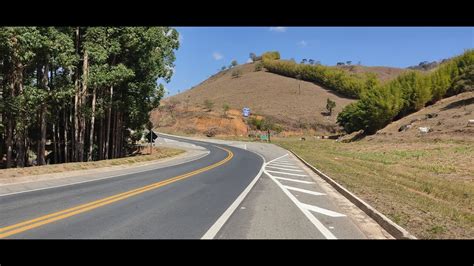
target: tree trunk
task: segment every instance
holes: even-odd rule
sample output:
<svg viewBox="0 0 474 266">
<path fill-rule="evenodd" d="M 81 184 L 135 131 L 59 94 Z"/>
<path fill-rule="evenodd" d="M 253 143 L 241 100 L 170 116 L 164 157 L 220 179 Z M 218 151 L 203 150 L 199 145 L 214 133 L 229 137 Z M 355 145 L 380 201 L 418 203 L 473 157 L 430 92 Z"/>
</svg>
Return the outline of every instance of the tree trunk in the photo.
<svg viewBox="0 0 474 266">
<path fill-rule="evenodd" d="M 91 123 L 89 139 L 89 148 L 88 161 L 92 161 L 93 144 L 94 128 L 95 118 L 95 114 L 96 96 L 96 89 L 94 86 L 93 90 L 92 107 L 92 112 Z"/>
<path fill-rule="evenodd" d="M 12 165 L 12 160 L 13 132 L 13 119 L 12 114 L 9 114 L 7 118 L 8 119 L 7 126 L 6 142 L 7 148 L 6 167 L 6 168 L 10 168 Z"/>
<path fill-rule="evenodd" d="M 74 108 L 74 136 L 72 140 L 72 145 L 73 145 L 71 157 L 72 162 L 73 161 L 77 161 L 78 155 L 79 130 L 79 117 L 80 99 L 79 72 L 79 68 L 78 66 L 75 72 L 75 78 L 74 85 L 75 89 Z M 79 58 L 80 31 L 79 27 L 76 27 L 76 54 Z"/>
<path fill-rule="evenodd" d="M 53 138 L 53 148 L 54 162 L 55 164 L 58 163 L 58 152 L 57 145 L 56 130 L 56 126 L 54 120 L 52 124 Z"/>
<path fill-rule="evenodd" d="M 104 140 L 105 139 L 104 134 L 104 128 L 105 128 L 104 124 L 104 120 L 105 119 L 101 118 L 99 123 L 100 129 L 98 135 L 99 138 L 98 143 L 99 147 L 98 148 L 99 160 L 102 160 L 104 157 L 104 149 L 105 145 Z"/>
<path fill-rule="evenodd" d="M 113 124 L 112 128 L 113 128 L 112 133 L 112 137 L 111 154 L 111 158 L 115 158 L 116 139 L 117 133 L 117 111 L 114 111 L 113 114 Z"/>
<path fill-rule="evenodd" d="M 81 109 L 80 114 L 80 122 L 79 139 L 78 156 L 77 161 L 82 162 L 84 159 L 84 148 L 85 132 L 86 128 L 84 112 Z M 83 64 L 83 73 L 82 88 L 80 100 L 80 104 L 81 108 L 82 108 L 86 101 L 87 92 L 88 70 L 88 54 L 87 49 L 84 53 Z"/>
<path fill-rule="evenodd" d="M 40 131 L 41 137 L 38 150 L 38 157 L 37 155 L 38 160 L 37 161 L 38 165 L 44 165 L 45 163 L 45 155 L 46 133 L 46 122 L 47 108 L 47 104 L 44 100 L 41 104 L 40 123 Z M 49 60 L 49 56 L 46 57 L 46 62 L 42 71 L 41 82 L 41 86 L 43 90 L 49 91 L 48 82 L 49 84 L 48 76 L 49 70 L 49 66 L 48 62 Z"/>
<path fill-rule="evenodd" d="M 120 158 L 121 156 L 120 152 L 121 148 L 122 130 L 121 112 L 119 111 L 117 111 L 117 126 L 116 130 L 117 134 L 116 143 L 115 156 L 116 158 Z"/>
<path fill-rule="evenodd" d="M 21 124 L 17 130 L 16 138 L 17 150 L 17 167 L 24 167 L 25 165 L 25 136 L 26 126 L 23 122 L 23 124 Z M 20 62 L 16 66 L 15 73 L 16 71 L 15 78 L 15 82 L 16 86 L 14 87 L 18 88 L 18 95 L 22 95 L 23 91 L 23 66 Z M 20 119 L 24 121 L 25 119 L 24 112 L 20 111 L 19 116 Z"/>
<path fill-rule="evenodd" d="M 64 133 L 64 161 L 65 163 L 69 162 L 69 153 L 68 132 L 68 125 L 69 119 L 68 121 L 69 115 L 69 114 L 66 110 L 66 108 L 64 108 L 63 118 L 64 120 L 64 127 L 63 125 L 64 130 L 63 135 Z"/>
<path fill-rule="evenodd" d="M 111 86 L 110 89 L 110 101 L 108 111 L 108 117 L 106 138 L 105 153 L 105 159 L 107 159 L 109 158 L 108 154 L 109 156 L 110 137 L 110 133 L 111 127 L 110 129 L 112 108 L 113 96 L 113 86 Z"/>
</svg>

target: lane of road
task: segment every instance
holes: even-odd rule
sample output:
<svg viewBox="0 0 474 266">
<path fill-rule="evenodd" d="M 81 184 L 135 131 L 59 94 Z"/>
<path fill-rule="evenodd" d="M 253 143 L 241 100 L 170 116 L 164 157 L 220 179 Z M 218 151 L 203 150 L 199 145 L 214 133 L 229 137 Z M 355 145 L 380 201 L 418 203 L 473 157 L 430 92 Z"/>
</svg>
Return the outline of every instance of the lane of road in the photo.
<svg viewBox="0 0 474 266">
<path fill-rule="evenodd" d="M 214 223 L 258 174 L 263 164 L 263 158 L 246 150 L 224 145 L 182 139 L 165 136 L 169 138 L 202 146 L 210 151 L 209 155 L 195 161 L 174 166 L 75 185 L 41 190 L 0 197 L 0 238 L 200 238 Z"/>
</svg>

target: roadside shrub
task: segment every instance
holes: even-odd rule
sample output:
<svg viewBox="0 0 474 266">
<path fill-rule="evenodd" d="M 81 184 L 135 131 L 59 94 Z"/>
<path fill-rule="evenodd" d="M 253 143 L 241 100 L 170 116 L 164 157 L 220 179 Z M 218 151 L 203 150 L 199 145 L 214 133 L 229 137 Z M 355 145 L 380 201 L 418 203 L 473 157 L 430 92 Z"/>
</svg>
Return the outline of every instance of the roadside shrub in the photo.
<svg viewBox="0 0 474 266">
<path fill-rule="evenodd" d="M 216 127 L 213 127 L 209 128 L 204 132 L 207 137 L 213 137 L 218 133 L 218 129 Z"/>
<path fill-rule="evenodd" d="M 263 68 L 263 63 L 261 62 L 259 62 L 255 64 L 255 72 L 261 71 Z"/>
<path fill-rule="evenodd" d="M 250 125 L 252 129 L 262 130 L 263 120 L 264 119 L 258 119 L 255 117 L 250 117 L 248 120 L 248 124 Z"/>
</svg>

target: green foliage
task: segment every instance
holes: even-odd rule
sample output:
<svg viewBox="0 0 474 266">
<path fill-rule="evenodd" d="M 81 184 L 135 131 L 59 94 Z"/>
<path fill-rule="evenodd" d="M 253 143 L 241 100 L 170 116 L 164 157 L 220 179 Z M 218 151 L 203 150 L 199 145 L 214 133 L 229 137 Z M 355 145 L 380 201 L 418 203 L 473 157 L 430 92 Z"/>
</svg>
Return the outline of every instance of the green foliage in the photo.
<svg viewBox="0 0 474 266">
<path fill-rule="evenodd" d="M 361 92 L 366 88 L 368 79 L 369 80 L 377 79 L 372 75 L 357 75 L 353 73 L 348 73 L 341 69 L 319 65 L 298 64 L 293 61 L 273 60 L 264 60 L 263 62 L 264 66 L 269 72 L 294 78 L 299 77 L 303 80 L 315 82 L 351 98 L 358 98 Z"/>
<path fill-rule="evenodd" d="M 248 119 L 248 123 L 252 129 L 260 130 L 265 131 L 270 130 L 275 131 L 278 133 L 280 133 L 283 129 L 280 125 L 276 124 L 273 120 L 269 118 L 265 119 L 259 119 L 255 117 L 251 117 Z"/>
<path fill-rule="evenodd" d="M 266 61 L 279 60 L 280 58 L 280 53 L 277 51 L 271 51 L 267 52 L 266 51 L 263 55 L 262 53 L 262 61 Z"/>
<path fill-rule="evenodd" d="M 457 77 L 453 79 L 453 84 L 447 92 L 448 95 L 453 95 L 469 91 L 474 91 L 474 64 L 473 64 L 460 71 L 460 75 Z"/>
<path fill-rule="evenodd" d="M 336 106 L 336 102 L 331 100 L 331 99 L 328 98 L 327 101 L 326 108 L 330 116 L 331 114 L 332 116 L 332 111 Z"/>
<path fill-rule="evenodd" d="M 238 64 L 237 60 L 232 60 L 230 67 L 231 68 L 237 66 Z"/>
<path fill-rule="evenodd" d="M 263 63 L 261 62 L 259 62 L 255 64 L 255 72 L 261 71 L 263 68 Z"/>
<path fill-rule="evenodd" d="M 419 110 L 424 107 L 427 103 L 433 103 L 446 96 L 455 94 L 472 89 L 473 79 L 474 50 L 467 50 L 465 53 L 441 64 L 437 69 L 429 73 L 422 73 L 415 71 L 410 71 L 401 75 L 393 81 L 383 85 L 377 84 L 370 80 L 366 85 L 367 89 L 362 93 L 359 101 L 346 106 L 342 112 L 338 115 L 338 123 L 343 126 L 346 132 L 350 133 L 362 129 L 368 134 L 372 134 L 385 126 L 396 118 L 404 117 L 408 114 Z"/>
<path fill-rule="evenodd" d="M 80 139 L 75 139 L 74 124 L 78 120 L 86 120 L 81 133 L 85 142 L 82 146 L 89 145 L 92 111 L 92 94 L 96 95 L 95 126 L 92 139 L 99 139 L 99 134 L 106 131 L 103 126 L 108 124 L 97 119 L 106 119 L 108 112 L 113 118 L 124 120 L 117 123 L 112 121 L 111 126 L 120 125 L 111 130 L 117 140 L 114 146 L 121 146 L 119 142 L 125 140 L 129 134 L 128 129 L 135 130 L 143 128 L 149 120 L 149 112 L 157 107 L 164 94 L 164 86 L 156 83 L 160 79 L 169 81 L 173 73 L 174 51 L 179 48 L 178 33 L 175 29 L 166 27 L 0 27 L 0 92 L 0 109 L 10 111 L 3 119 L 12 121 L 13 149 L 24 144 L 30 149 L 39 142 L 40 116 L 46 117 L 46 138 L 51 139 L 53 124 L 61 137 L 68 137 L 70 160 L 82 160 L 71 156 L 71 148 L 78 149 Z M 89 71 L 84 73 L 83 62 L 88 62 L 85 69 Z M 5 138 L 5 132 L 0 132 L 2 140 Z M 94 152 L 98 151 L 97 145 L 93 144 Z M 113 87 L 113 98 L 109 93 Z M 13 154 L 21 152 L 14 149 Z M 88 61 L 84 60 L 87 53 Z M 63 144 L 60 148 L 66 150 Z"/>
</svg>

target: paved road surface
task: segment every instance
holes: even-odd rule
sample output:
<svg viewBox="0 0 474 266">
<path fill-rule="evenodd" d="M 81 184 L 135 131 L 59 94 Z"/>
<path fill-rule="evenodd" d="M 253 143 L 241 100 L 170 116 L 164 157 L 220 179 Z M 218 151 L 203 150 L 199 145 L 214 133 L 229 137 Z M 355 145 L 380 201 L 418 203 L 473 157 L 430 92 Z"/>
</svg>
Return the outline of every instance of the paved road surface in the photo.
<svg viewBox="0 0 474 266">
<path fill-rule="evenodd" d="M 390 237 L 380 227 L 358 209 L 319 180 L 286 151 L 273 145 L 254 143 L 217 141 L 213 143 L 181 138 L 160 134 L 156 145 L 199 147 L 209 152 L 189 161 L 185 160 L 176 164 L 151 167 L 138 171 L 120 170 L 120 175 L 73 184 L 63 184 L 50 188 L 38 181 L 38 189 L 22 191 L 17 189 L 14 193 L 2 193 L 16 185 L 3 186 L 0 195 L 0 238 L 90 238 L 95 239 L 110 238 L 145 239 L 166 238 L 192 239 L 197 238 L 378 238 Z M 94 178 L 101 178 L 101 174 L 96 173 Z"/>
</svg>

